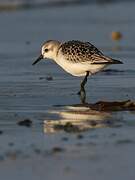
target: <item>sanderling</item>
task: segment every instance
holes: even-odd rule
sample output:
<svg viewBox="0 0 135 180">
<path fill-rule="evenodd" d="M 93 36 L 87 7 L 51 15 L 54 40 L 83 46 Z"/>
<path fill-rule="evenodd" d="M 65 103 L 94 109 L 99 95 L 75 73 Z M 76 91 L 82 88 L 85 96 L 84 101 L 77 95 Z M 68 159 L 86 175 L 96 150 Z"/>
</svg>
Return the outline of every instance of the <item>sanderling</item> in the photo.
<svg viewBox="0 0 135 180">
<path fill-rule="evenodd" d="M 91 43 L 87 42 L 83 42 L 76 40 L 69 41 L 62 43 L 58 41 L 54 40 L 50 40 L 48 41 L 47 41 L 42 45 L 41 54 L 33 64 L 34 65 L 42 59 L 48 58 L 53 60 L 66 71 L 74 76 L 85 76 L 82 82 L 81 83 L 81 87 L 79 93 L 79 94 L 84 93 L 85 93 L 85 88 L 84 88 L 87 81 L 87 77 L 96 73 L 102 70 L 107 66 L 111 64 L 122 64 L 122 62 L 118 60 L 116 60 L 106 56 L 93 45 Z"/>
</svg>

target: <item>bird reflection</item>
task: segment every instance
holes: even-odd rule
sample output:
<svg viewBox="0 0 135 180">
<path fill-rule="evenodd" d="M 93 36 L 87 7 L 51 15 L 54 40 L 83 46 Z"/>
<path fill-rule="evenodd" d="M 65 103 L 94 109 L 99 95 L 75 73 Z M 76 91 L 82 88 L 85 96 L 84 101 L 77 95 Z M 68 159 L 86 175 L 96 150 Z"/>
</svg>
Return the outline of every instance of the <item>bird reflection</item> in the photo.
<svg viewBox="0 0 135 180">
<path fill-rule="evenodd" d="M 121 116 L 122 114 L 121 112 L 120 114 L 117 112 L 130 111 L 135 111 L 135 102 L 130 100 L 126 100 L 128 101 L 114 101 L 110 102 L 106 101 L 99 101 L 93 104 L 80 104 L 65 106 L 58 107 L 54 110 L 49 110 L 47 113 L 48 117 L 44 121 L 44 132 L 47 133 L 52 133 L 60 131 L 73 132 L 80 132 L 85 131 L 91 128 L 106 127 L 110 126 L 112 127 L 117 126 L 117 127 L 121 126 L 124 122 Z"/>
<path fill-rule="evenodd" d="M 79 106 L 81 107 L 79 107 L 70 106 L 66 107 L 56 110 L 49 111 L 48 114 L 50 119 L 44 121 L 44 132 L 47 133 L 54 133 L 59 131 L 74 132 L 78 132 L 85 131 L 91 128 L 95 128 L 108 126 L 109 125 L 114 122 L 113 121 L 112 118 L 111 113 L 107 112 L 102 112 L 94 110 L 92 110 L 88 107 Z"/>
</svg>

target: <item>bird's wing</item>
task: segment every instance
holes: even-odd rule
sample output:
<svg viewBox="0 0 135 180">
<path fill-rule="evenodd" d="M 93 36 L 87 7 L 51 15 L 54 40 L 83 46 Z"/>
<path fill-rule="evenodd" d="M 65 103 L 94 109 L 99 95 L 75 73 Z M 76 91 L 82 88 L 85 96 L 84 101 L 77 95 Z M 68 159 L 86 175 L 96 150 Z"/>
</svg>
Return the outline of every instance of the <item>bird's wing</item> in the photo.
<svg viewBox="0 0 135 180">
<path fill-rule="evenodd" d="M 66 60 L 72 63 L 77 63 L 98 64 L 120 64 L 123 62 L 116 60 L 115 60 L 106 56 L 100 51 L 92 44 L 88 42 L 84 42 L 72 40 L 73 41 L 64 42 L 66 43 L 61 44 L 59 50 L 63 55 Z"/>
<path fill-rule="evenodd" d="M 89 42 L 84 42 L 89 45 L 89 47 L 93 53 L 94 54 L 103 55 L 103 53 L 99 50 L 92 44 Z"/>
<path fill-rule="evenodd" d="M 105 58 L 102 57 L 106 57 L 95 47 L 95 46 L 88 42 L 75 41 L 73 40 L 74 41 L 69 41 L 64 43 L 61 45 L 59 50 L 61 51 L 67 61 L 69 61 L 73 63 L 85 63 L 85 62 L 89 63 L 94 64 L 94 62 L 100 61 L 104 62 L 105 60 Z M 102 58 L 104 59 L 102 61 Z"/>
</svg>

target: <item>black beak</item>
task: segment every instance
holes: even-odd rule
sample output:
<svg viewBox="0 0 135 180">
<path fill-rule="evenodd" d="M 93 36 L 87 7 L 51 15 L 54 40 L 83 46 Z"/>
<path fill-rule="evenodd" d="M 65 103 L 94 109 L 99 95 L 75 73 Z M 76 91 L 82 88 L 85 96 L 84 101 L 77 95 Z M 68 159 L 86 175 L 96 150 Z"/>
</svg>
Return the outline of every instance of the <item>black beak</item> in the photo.
<svg viewBox="0 0 135 180">
<path fill-rule="evenodd" d="M 42 54 L 35 60 L 37 61 L 34 61 L 32 65 L 34 65 L 38 63 L 42 58 L 43 60 L 43 55 Z"/>
</svg>

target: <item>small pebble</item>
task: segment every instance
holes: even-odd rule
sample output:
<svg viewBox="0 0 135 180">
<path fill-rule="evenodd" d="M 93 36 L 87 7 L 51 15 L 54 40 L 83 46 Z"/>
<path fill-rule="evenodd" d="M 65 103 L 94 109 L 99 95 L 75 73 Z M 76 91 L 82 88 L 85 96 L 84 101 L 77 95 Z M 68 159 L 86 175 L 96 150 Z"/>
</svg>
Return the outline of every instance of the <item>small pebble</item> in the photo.
<svg viewBox="0 0 135 180">
<path fill-rule="evenodd" d="M 32 126 L 32 121 L 30 119 L 26 119 L 24 120 L 23 120 L 17 123 L 19 126 L 23 126 L 30 127 Z"/>
<path fill-rule="evenodd" d="M 77 134 L 77 139 L 83 139 L 85 137 L 83 135 L 79 134 L 78 136 Z"/>
<path fill-rule="evenodd" d="M 45 78 L 43 77 L 39 77 L 39 80 L 43 80 Z"/>
<path fill-rule="evenodd" d="M 63 148 L 59 147 L 53 147 L 52 149 L 52 153 L 56 153 L 63 152 L 65 150 Z"/>
<path fill-rule="evenodd" d="M 113 122 L 111 120 L 107 120 L 106 119 L 105 124 L 109 125 L 113 125 Z"/>
<path fill-rule="evenodd" d="M 53 80 L 53 77 L 52 76 L 48 76 L 47 75 L 46 80 L 51 81 Z"/>
</svg>

